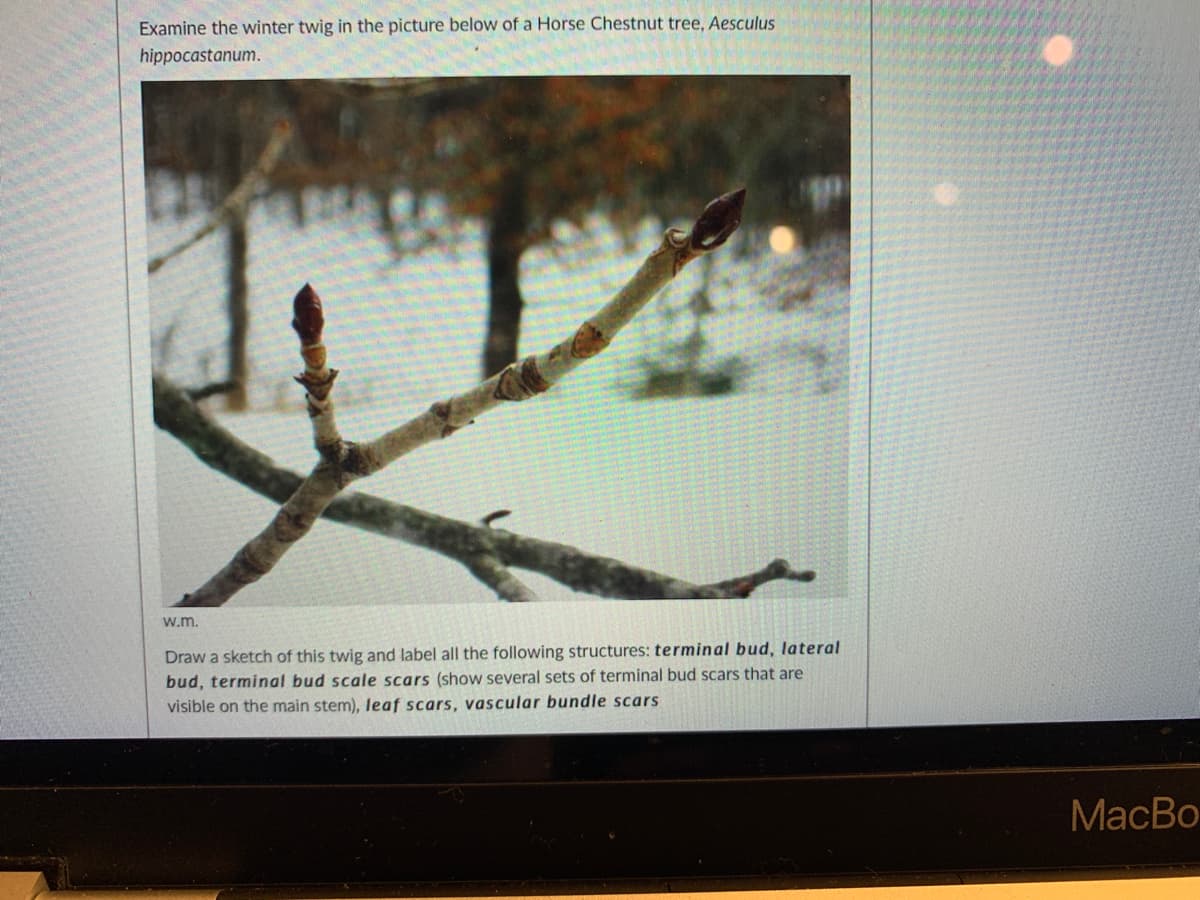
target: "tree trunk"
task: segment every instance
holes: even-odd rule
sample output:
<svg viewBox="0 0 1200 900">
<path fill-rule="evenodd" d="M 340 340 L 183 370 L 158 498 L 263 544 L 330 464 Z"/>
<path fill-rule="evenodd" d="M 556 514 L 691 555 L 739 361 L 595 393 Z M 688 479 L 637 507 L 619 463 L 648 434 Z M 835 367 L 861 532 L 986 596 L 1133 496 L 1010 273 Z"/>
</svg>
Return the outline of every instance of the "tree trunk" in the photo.
<svg viewBox="0 0 1200 900">
<path fill-rule="evenodd" d="M 520 325 L 523 303 L 519 285 L 519 261 L 524 248 L 528 220 L 525 172 L 519 169 L 510 175 L 499 195 L 488 224 L 487 256 L 489 289 L 489 313 L 483 355 L 482 375 L 486 379 L 517 360 Z"/>
<path fill-rule="evenodd" d="M 226 409 L 233 411 L 244 411 L 248 406 L 248 382 L 249 368 L 247 346 L 249 326 L 247 267 L 248 254 L 247 204 L 243 203 L 232 211 L 228 224 L 227 259 L 227 311 L 228 319 L 226 380 L 235 386 L 226 394 Z M 246 116 L 235 114 L 228 131 L 223 138 L 220 180 L 223 193 L 230 194 L 242 180 L 244 173 L 244 136 L 240 125 Z"/>
<path fill-rule="evenodd" d="M 228 289 L 227 310 L 229 319 L 227 380 L 235 386 L 227 393 L 226 408 L 232 411 L 244 411 L 248 406 L 248 389 L 249 365 L 247 348 L 250 319 L 248 305 L 247 265 L 248 261 L 248 234 L 245 209 L 236 210 L 229 223 L 228 258 Z"/>
</svg>

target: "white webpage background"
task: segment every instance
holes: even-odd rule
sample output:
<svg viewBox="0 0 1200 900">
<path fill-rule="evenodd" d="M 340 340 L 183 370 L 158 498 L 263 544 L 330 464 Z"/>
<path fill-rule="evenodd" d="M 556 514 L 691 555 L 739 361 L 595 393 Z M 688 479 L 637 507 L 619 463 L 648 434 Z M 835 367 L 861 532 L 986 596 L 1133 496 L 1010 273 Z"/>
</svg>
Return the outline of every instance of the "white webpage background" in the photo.
<svg viewBox="0 0 1200 900">
<path fill-rule="evenodd" d="M 849 385 L 828 403 L 809 388 L 804 402 L 843 410 L 848 396 L 858 398 L 856 491 L 848 497 L 856 532 L 852 542 L 845 537 L 846 498 L 838 497 L 841 519 L 836 532 L 856 562 L 848 577 L 830 573 L 808 589 L 797 591 L 782 583 L 765 587 L 749 602 L 645 604 L 579 599 L 570 605 L 538 604 L 517 611 L 493 601 L 454 611 L 440 601 L 488 595 L 467 573 L 428 552 L 385 546 L 376 553 L 347 552 L 345 529 L 318 526 L 258 587 L 215 616 L 201 610 L 202 636 L 156 628 L 163 615 L 155 578 L 146 578 L 148 683 L 153 687 L 192 669 L 164 662 L 169 652 L 258 646 L 277 654 L 290 648 L 377 648 L 384 637 L 441 650 L 453 643 L 476 646 L 604 644 L 639 645 L 730 642 L 778 647 L 780 639 L 839 642 L 839 657 L 805 664 L 805 684 L 666 684 L 650 690 L 620 690 L 620 694 L 656 694 L 662 702 L 653 710 L 587 709 L 550 713 L 543 708 L 491 717 L 466 714 L 465 703 L 482 695 L 479 688 L 445 688 L 423 695 L 456 703 L 456 714 L 413 717 L 351 714 L 218 719 L 175 715 L 166 705 L 183 694 L 152 691 L 149 705 L 151 734 L 209 734 L 220 728 L 241 735 L 390 734 L 418 727 L 424 733 L 743 729 L 859 726 L 865 722 L 866 673 L 865 538 L 865 340 L 858 340 L 858 356 L 849 367 Z M 825 39 L 798 55 L 789 40 L 762 42 L 760 34 L 727 38 L 676 33 L 656 42 L 629 42 L 629 33 L 541 34 L 536 40 L 517 34 L 388 37 L 349 35 L 333 44 L 298 34 L 259 43 L 264 60 L 252 68 L 265 77 L 423 74 L 429 71 L 431 48 L 437 49 L 439 74 L 466 75 L 632 72 L 711 73 L 714 41 L 729 57 L 718 69 L 733 73 L 847 73 L 858 84 L 851 131 L 862 136 L 854 148 L 853 169 L 864 173 L 868 162 L 868 21 L 865 8 L 830 22 L 818 8 L 774 14 L 781 32 L 796 36 L 823 32 Z M 572 465 L 581 452 L 621 431 L 640 434 L 650 447 L 679 446 L 678 457 L 740 464 L 745 495 L 756 496 L 749 482 L 774 483 L 773 501 L 787 494 L 794 475 L 780 471 L 780 463 L 798 471 L 805 457 L 798 441 L 787 440 L 802 427 L 803 411 L 786 418 L 748 414 L 742 421 L 769 423 L 766 436 L 731 454 L 721 443 L 713 403 L 694 409 L 689 433 L 686 411 L 665 428 L 646 411 L 621 410 L 624 420 L 612 420 L 602 404 L 587 403 L 595 431 L 557 442 L 576 446 L 560 458 L 550 449 L 557 437 L 545 423 L 590 378 L 609 379 L 622 354 L 637 353 L 636 330 L 605 353 L 602 365 L 586 367 L 536 405 L 496 411 L 460 438 L 400 462 L 366 484 L 363 489 L 465 519 L 497 504 L 482 490 L 494 482 L 480 460 L 516 458 L 526 442 L 544 455 L 536 474 Z M 606 544 L 596 526 L 582 540 L 572 528 L 580 517 L 569 513 L 571 496 L 539 487 L 538 476 L 518 478 L 505 487 L 504 505 L 517 507 L 536 527 L 561 520 L 562 532 L 539 533 L 660 570 L 679 568 L 679 555 L 664 550 L 669 536 L 694 535 L 687 568 L 703 580 L 716 580 L 740 559 L 768 559 L 773 555 L 734 518 L 749 512 L 756 526 L 765 516 L 733 492 L 729 519 L 690 525 L 687 516 L 671 521 L 671 504 L 656 503 L 641 459 L 614 468 L 612 459 L 591 460 L 579 477 L 607 483 L 629 482 L 622 507 L 605 509 L 587 497 L 589 514 L 612 523 Z M 214 493 L 231 491 L 227 481 L 200 498 L 178 491 L 185 477 L 159 480 L 163 527 L 148 528 L 156 512 L 151 489 L 142 492 L 143 531 L 163 535 L 163 556 L 198 539 L 205 517 L 227 517 L 244 508 L 246 534 L 253 534 L 271 514 L 270 503 L 237 501 L 246 492 L 234 487 L 224 508 Z M 141 77 L 162 77 L 162 70 L 138 64 L 138 47 L 165 45 L 138 36 L 136 19 L 122 17 L 126 61 L 139 78 L 126 77 L 126 179 L 130 201 L 131 247 L 141 243 L 141 166 L 135 155 L 141 144 L 137 116 Z M 337 298 L 359 291 L 367 277 L 344 260 L 319 261 L 322 241 L 310 230 L 262 253 L 296 259 L 331 286 L 327 301 L 331 322 L 336 320 Z M 522 319 L 522 341 L 532 347 L 552 345 L 590 309 L 552 315 L 561 321 L 547 329 L 536 321 L 539 311 L 587 298 L 587 288 L 550 300 L 530 276 L 533 265 L 525 265 L 522 286 L 536 301 Z M 159 474 L 180 463 L 197 469 L 173 440 L 155 437 L 147 414 L 142 421 L 145 444 L 153 442 Z M 291 430 L 302 436 L 290 454 L 283 442 L 268 446 L 271 455 L 300 469 L 310 454 L 301 415 L 273 428 Z M 858 272 L 864 274 L 869 190 L 855 190 Z M 350 347 L 340 343 L 334 352 L 347 374 L 361 371 L 379 351 L 369 339 L 361 342 L 359 362 L 349 361 Z M 416 409 L 474 379 L 469 369 L 419 399 Z M 786 508 L 787 528 L 823 530 L 819 516 L 805 513 Z M 853 277 L 859 332 L 866 330 L 867 280 Z M 289 18 L 331 18 L 333 6 L 313 4 L 289 13 Z M 349 406 L 338 417 L 347 434 L 371 430 Z M 471 665 L 473 672 L 528 671 L 532 666 L 490 662 Z M 546 580 L 527 580 L 549 600 L 571 595 Z M 327 684 L 308 693 L 311 699 L 335 700 L 347 694 Z M 554 16 L 592 15 L 587 4 L 555 6 Z M 133 306 L 142 305 L 137 259 L 130 264 Z M 390 702 L 395 694 L 378 689 L 357 693 L 360 701 Z M 171 66 L 172 78 L 196 77 L 211 67 Z M 422 16 L 462 15 L 456 6 L 427 7 Z M 742 670 L 750 659 L 705 663 L 705 667 Z M 613 531 L 644 535 L 621 546 L 613 543 Z M 548 668 L 583 673 L 595 667 L 569 663 Z M 283 609 L 278 598 L 293 597 L 308 610 Z M 229 5 L 226 19 L 247 19 L 236 5 Z M 436 496 L 438 483 L 454 485 L 450 496 Z M 221 45 L 254 46 L 244 35 Z M 247 68 L 239 65 L 216 73 L 227 78 Z M 725 445 L 754 434 L 744 426 Z M 761 48 L 752 67 L 744 62 L 753 47 Z M 278 289 L 285 298 L 296 286 L 285 280 Z M 344 666 L 325 667 L 330 676 L 353 670 Z M 185 590 L 192 586 L 167 577 L 172 589 Z M 388 7 L 364 14 L 388 20 Z M 376 667 L 375 674 L 403 671 L 403 667 Z M 180 528 L 182 510 L 197 524 Z M 609 661 L 608 669 L 628 669 L 628 663 Z M 366 606 L 393 600 L 383 612 Z M 251 439 L 257 443 L 269 437 L 267 428 Z M 202 580 L 209 574 L 198 570 L 188 577 Z M 412 605 L 414 593 L 431 602 Z M 435 299 L 439 315 L 448 315 L 443 303 Z M 271 608 L 250 609 L 264 598 Z M 338 47 L 337 53 L 319 53 L 324 46 Z M 435 329 L 429 341 L 446 340 Z M 569 693 L 587 694 L 578 683 Z M 340 271 L 343 284 L 329 284 Z M 297 247 L 310 241 L 311 253 Z M 220 18 L 219 7 L 205 13 Z M 406 701 L 422 697 L 408 691 Z M 642 660 L 652 667 L 663 660 Z"/>
<path fill-rule="evenodd" d="M 815 4 L 809 27 L 740 52 L 706 42 L 700 56 L 624 36 L 573 48 L 569 63 L 587 71 L 839 71 L 873 91 L 872 195 L 856 147 L 854 191 L 873 203 L 870 690 L 860 724 L 913 724 L 1196 716 L 1200 672 L 1198 335 L 1195 10 L 1184 4 L 1152 8 L 1079 3 L 1021 12 L 1016 4 L 937 15 L 874 9 L 873 61 L 827 26 L 839 9 Z M 144 297 L 127 313 L 122 175 L 114 10 L 110 4 L 48 4 L 23 13 L 4 29 L 3 329 L 0 348 L 18 377 L 6 384 L 2 480 L 0 733 L 7 737 L 140 736 L 147 730 L 139 585 L 156 585 L 153 518 L 142 517 L 140 561 L 130 405 L 134 406 L 144 459 L 149 453 L 148 360 L 129 350 L 128 333 L 145 344 Z M 314 57 L 310 50 L 286 69 L 260 65 L 246 76 L 363 74 L 360 59 Z M 1055 32 L 1073 35 L 1077 56 L 1064 67 L 1043 62 L 1041 47 Z M 545 72 L 554 42 L 539 36 L 524 62 Z M 447 54 L 437 70 L 454 75 L 481 65 L 472 56 Z M 232 77 L 230 69 L 179 66 L 168 77 Z M 851 527 L 851 553 L 865 560 L 865 514 Z M 126 117 L 142 73 L 125 65 Z M 120 9 L 126 29 L 142 7 Z M 148 504 L 146 477 L 137 482 L 144 514 Z M 427 59 L 417 53 L 412 71 L 427 71 Z M 854 288 L 870 284 L 859 266 Z"/>
<path fill-rule="evenodd" d="M 870 722 L 879 724 L 1197 716 L 1200 685 L 1200 196 L 1200 64 L 1195 53 L 1200 17 L 1197 4 L 1007 3 L 952 10 L 880 4 L 874 14 L 874 179 Z M 1042 47 L 1058 33 L 1073 40 L 1074 57 L 1058 67 L 1045 62 Z M 947 183 L 957 188 L 956 203 L 940 206 L 934 192 Z"/>
</svg>

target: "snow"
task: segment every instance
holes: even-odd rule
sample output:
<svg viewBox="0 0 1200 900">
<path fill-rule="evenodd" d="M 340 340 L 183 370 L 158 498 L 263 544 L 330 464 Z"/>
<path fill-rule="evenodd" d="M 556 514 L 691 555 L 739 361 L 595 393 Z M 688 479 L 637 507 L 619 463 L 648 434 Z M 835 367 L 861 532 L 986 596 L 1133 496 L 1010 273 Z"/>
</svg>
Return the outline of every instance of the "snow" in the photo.
<svg viewBox="0 0 1200 900">
<path fill-rule="evenodd" d="M 848 246 L 835 242 L 792 254 L 716 255 L 708 291 L 715 311 L 702 318 L 706 360 L 739 357 L 747 375 L 737 391 L 721 396 L 639 400 L 632 395 L 646 357 L 677 365 L 670 351 L 696 324 L 687 302 L 702 284 L 701 265 L 692 265 L 604 351 L 543 397 L 495 410 L 448 440 L 426 447 L 356 486 L 365 492 L 473 522 L 497 508 L 514 511 L 496 527 L 561 542 L 700 583 L 745 574 L 778 557 L 819 573 L 813 585 L 774 583 L 755 596 L 840 596 L 846 588 Z M 331 365 L 343 370 L 334 395 L 344 436 L 370 438 L 476 382 L 487 296 L 481 229 L 472 222 L 462 227 L 457 253 L 435 246 L 396 261 L 375 228 L 374 211 L 352 204 L 298 229 L 283 204 L 257 203 L 250 221 L 252 413 L 218 415 L 224 425 L 283 464 L 303 473 L 313 464 L 310 428 L 293 375 L 300 365 L 290 322 L 293 293 L 309 280 L 324 300 Z M 495 596 L 452 559 L 334 523 L 322 522 L 264 580 L 238 594 L 237 605 L 495 602 Z M 274 505 L 204 466 L 172 437 L 159 431 L 156 442 L 163 598 L 167 604 L 199 586 L 272 517 Z M 629 250 L 600 222 L 582 233 L 563 227 L 556 247 L 526 252 L 520 277 L 527 302 L 521 340 L 524 353 L 550 346 L 570 332 L 622 284 L 660 235 L 648 222 Z M 156 364 L 183 385 L 223 377 L 225 247 L 218 233 L 166 266 L 150 280 Z M 150 256 L 163 251 L 196 227 L 200 218 L 150 217 Z M 540 576 L 517 572 L 543 599 L 588 599 Z"/>
</svg>

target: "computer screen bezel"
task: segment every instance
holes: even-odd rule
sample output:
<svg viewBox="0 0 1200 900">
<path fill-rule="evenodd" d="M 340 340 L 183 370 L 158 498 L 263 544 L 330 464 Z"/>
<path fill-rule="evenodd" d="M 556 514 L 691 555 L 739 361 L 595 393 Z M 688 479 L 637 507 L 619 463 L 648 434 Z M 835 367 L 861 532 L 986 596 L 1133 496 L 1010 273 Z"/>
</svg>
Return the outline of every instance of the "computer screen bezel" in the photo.
<svg viewBox="0 0 1200 900">
<path fill-rule="evenodd" d="M 0 860 L 41 860 L 65 886 L 247 886 L 256 884 L 416 886 L 453 883 L 456 893 L 486 884 L 503 893 L 535 881 L 545 889 L 666 889 L 684 880 L 700 887 L 797 884 L 813 878 L 928 878 L 950 872 L 1081 872 L 1116 866 L 1129 871 L 1200 865 L 1200 843 L 1186 811 L 1200 799 L 1200 722 L 1178 720 L 718 734 L 524 736 L 453 739 L 18 741 L 1 743 Z"/>
</svg>

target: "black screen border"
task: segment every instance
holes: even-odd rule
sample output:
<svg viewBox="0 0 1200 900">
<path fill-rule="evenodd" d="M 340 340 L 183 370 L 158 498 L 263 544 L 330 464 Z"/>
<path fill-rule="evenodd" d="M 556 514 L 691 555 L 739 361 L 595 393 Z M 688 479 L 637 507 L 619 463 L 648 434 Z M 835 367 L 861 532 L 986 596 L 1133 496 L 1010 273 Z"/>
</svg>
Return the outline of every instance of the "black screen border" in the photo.
<svg viewBox="0 0 1200 900">
<path fill-rule="evenodd" d="M 0 741 L 0 867 L 41 869 L 57 888 L 161 887 L 278 888 L 329 896 L 356 889 L 395 894 L 513 894 L 773 888 L 823 884 L 938 882 L 949 878 L 1200 872 L 1200 826 L 1105 830 L 1095 816 L 1096 804 L 1200 806 L 1200 720 L 1183 720 L 788 732 L 401 739 Z"/>
<path fill-rule="evenodd" d="M 1024 769 L 1200 763 L 1200 718 L 1137 721 L 1048 723 L 790 731 L 472 736 L 466 737 L 0 740 L 0 787 L 115 787 L 119 786 L 545 784 L 579 781 L 620 781 L 834 776 L 988 769 Z"/>
</svg>

